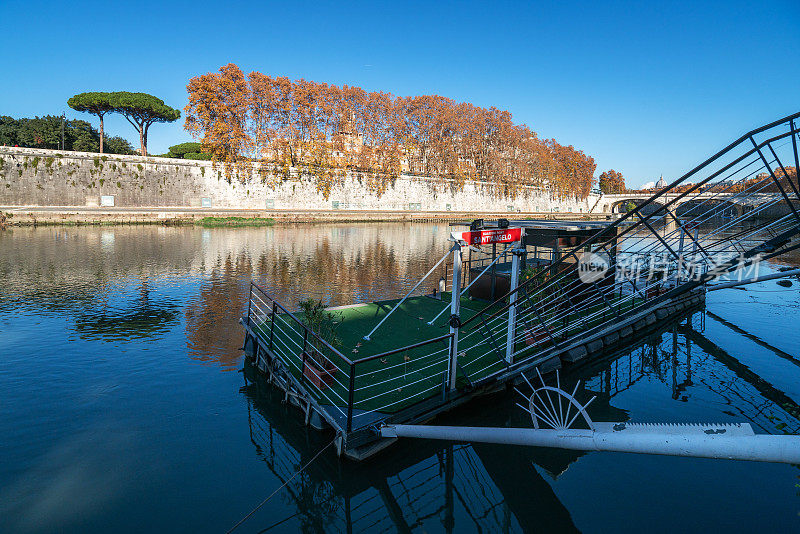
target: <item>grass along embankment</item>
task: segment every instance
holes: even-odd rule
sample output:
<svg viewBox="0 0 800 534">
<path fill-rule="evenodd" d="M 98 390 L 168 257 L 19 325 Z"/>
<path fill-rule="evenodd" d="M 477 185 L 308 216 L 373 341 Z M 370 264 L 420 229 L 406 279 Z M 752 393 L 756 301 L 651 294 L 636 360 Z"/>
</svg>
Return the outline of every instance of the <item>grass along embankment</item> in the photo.
<svg viewBox="0 0 800 534">
<path fill-rule="evenodd" d="M 229 227 L 261 227 L 274 225 L 275 220 L 271 218 L 255 217 L 204 217 L 189 222 L 189 223 L 206 228 Z"/>
<path fill-rule="evenodd" d="M 166 218 L 150 216 L 145 217 L 127 216 L 93 216 L 89 217 L 51 216 L 44 214 L 16 216 L 13 212 L 6 212 L 0 211 L 0 229 L 13 226 L 103 226 L 128 225 L 196 226 L 206 228 L 268 227 L 275 224 L 275 219 L 264 217 L 218 216 L 198 217 L 170 217 Z"/>
<path fill-rule="evenodd" d="M 476 218 L 492 219 L 512 215 L 504 212 L 479 212 L 389 211 L 323 210 L 268 210 L 221 209 L 213 210 L 178 207 L 129 208 L 23 206 L 0 206 L 6 226 L 31 226 L 136 225 L 195 226 L 208 228 L 227 227 L 267 227 L 275 224 L 322 223 L 437 222 L 444 221 L 469 221 Z M 515 219 L 584 219 L 601 220 L 609 218 L 608 214 L 557 213 L 513 213 Z"/>
</svg>

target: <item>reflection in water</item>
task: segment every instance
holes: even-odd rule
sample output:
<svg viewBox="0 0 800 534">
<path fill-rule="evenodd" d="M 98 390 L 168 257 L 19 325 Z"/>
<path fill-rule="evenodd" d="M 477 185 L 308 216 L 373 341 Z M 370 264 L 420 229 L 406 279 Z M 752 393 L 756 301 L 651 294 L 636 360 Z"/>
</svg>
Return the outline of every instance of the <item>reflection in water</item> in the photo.
<svg viewBox="0 0 800 534">
<path fill-rule="evenodd" d="M 426 441 L 400 442 L 365 464 L 340 463 L 332 454 L 322 457 L 302 475 L 287 485 L 286 503 L 305 531 L 457 531 L 474 530 L 484 532 L 537 531 L 578 531 L 571 514 L 553 490 L 548 479 L 556 480 L 587 453 L 572 451 Z M 637 388 L 656 385 L 663 402 L 711 404 L 719 409 L 718 421 L 747 421 L 762 432 L 800 432 L 800 405 L 707 339 L 703 334 L 704 314 L 696 312 L 693 316 L 664 327 L 662 332 L 628 349 L 564 370 L 561 384 L 569 390 L 581 379 L 578 398 L 598 397 L 589 408 L 592 419 L 600 421 L 628 421 L 628 411 L 615 406 L 617 399 Z M 251 440 L 258 455 L 284 483 L 330 438 L 301 426 L 295 409 L 280 402 L 281 394 L 265 383 L 263 378 L 246 362 L 244 393 L 246 397 Z M 489 402 L 475 401 L 458 412 L 445 416 L 443 424 L 455 424 L 531 427 L 527 415 L 514 407 L 514 395 L 502 394 Z M 686 421 L 697 420 L 688 414 Z"/>
<path fill-rule="evenodd" d="M 197 359 L 218 361 L 230 369 L 239 365 L 240 354 L 232 349 L 238 349 L 242 342 L 241 330 L 230 325 L 245 312 L 251 278 L 255 280 L 291 308 L 309 295 L 333 306 L 395 297 L 412 286 L 420 272 L 424 273 L 442 253 L 446 239 L 446 226 L 401 224 L 397 225 L 347 225 L 339 227 L 310 226 L 271 228 L 261 231 L 261 241 L 249 233 L 214 234 L 206 240 L 208 248 L 202 266 L 210 274 L 200 287 L 199 295 L 190 302 L 185 311 L 188 343 L 191 352 Z"/>
<path fill-rule="evenodd" d="M 126 299 L 125 294 L 112 296 L 108 292 L 102 293 L 92 307 L 77 313 L 75 319 L 75 329 L 83 338 L 90 339 L 95 337 L 110 340 L 121 340 L 153 337 L 165 334 L 176 322 L 179 315 L 178 307 L 175 303 L 161 297 L 151 298 L 150 282 L 146 278 L 140 281 L 138 289 L 138 298 Z M 122 300 L 121 304 L 115 305 L 114 300 Z"/>
<path fill-rule="evenodd" d="M 323 456 L 301 475 L 288 483 L 285 493 L 287 503 L 305 531 L 328 531 L 367 532 L 427 530 L 509 532 L 541 527 L 548 522 L 564 531 L 576 531 L 569 515 L 534 468 L 526 469 L 524 461 L 512 470 L 507 458 L 500 460 L 488 450 L 461 444 L 440 444 L 432 442 L 418 442 L 413 444 L 399 443 L 391 454 L 379 456 L 367 464 L 342 464 L 332 455 Z M 277 392 L 252 375 L 252 367 L 246 369 L 251 379 L 243 390 L 248 400 L 248 417 L 251 439 L 257 453 L 280 480 L 286 482 L 322 444 L 322 438 L 297 424 L 296 414 L 276 400 Z M 524 480 L 526 486 L 535 488 L 537 499 L 528 501 L 530 495 L 507 499 L 503 493 Z"/>
<path fill-rule="evenodd" d="M 351 224 L 347 225 L 205 230 L 181 227 L 56 228 L 17 228 L 0 233 L 0 309 L 13 306 L 41 313 L 73 313 L 75 329 L 82 336 L 124 339 L 164 334 L 179 317 L 173 301 L 189 299 L 184 309 L 187 343 L 191 356 L 199 360 L 217 362 L 229 369 L 237 368 L 240 360 L 241 332 L 236 322 L 245 310 L 250 280 L 255 279 L 290 307 L 309 295 L 334 305 L 391 298 L 410 288 L 444 251 L 449 227 L 432 224 Z"/>
<path fill-rule="evenodd" d="M 124 507 L 140 518 L 166 502 L 158 523 L 149 522 L 144 530 L 167 529 L 167 518 L 180 517 L 174 530 L 187 530 L 187 517 L 198 517 L 199 529 L 223 530 L 287 479 L 331 439 L 329 434 L 308 429 L 282 395 L 245 365 L 245 384 L 237 396 L 238 374 L 216 370 L 242 370 L 242 332 L 237 321 L 245 310 L 250 279 L 256 279 L 290 306 L 308 293 L 333 305 L 395 297 L 409 289 L 446 250 L 447 226 L 393 224 L 279 227 L 263 229 L 214 229 L 144 227 L 15 229 L 0 233 L 0 378 L 0 429 L 9 438 L 0 445 L 0 496 L 0 509 L 26 522 L 62 476 L 46 452 L 55 443 L 69 443 L 106 411 L 143 435 L 135 447 L 145 458 L 129 477 L 125 443 L 108 459 L 57 457 L 56 462 L 82 474 L 67 489 L 107 486 L 126 494 Z M 471 532 L 619 530 L 621 516 L 657 517 L 673 494 L 682 508 L 701 502 L 690 521 L 696 528 L 717 526 L 722 516 L 735 515 L 734 529 L 782 526 L 797 515 L 796 468 L 628 455 L 402 440 L 365 464 L 342 462 L 329 450 L 277 495 L 283 506 L 249 520 L 249 530 L 328 532 Z M 665 331 L 624 351 L 564 369 L 561 379 L 568 390 L 580 379 L 579 399 L 597 398 L 590 406 L 591 417 L 600 421 L 746 421 L 762 432 L 800 432 L 800 373 L 796 337 L 784 335 L 764 318 L 796 323 L 799 306 L 796 287 L 780 293 L 754 291 L 778 287 L 768 283 L 750 290 L 710 294 L 710 314 L 695 314 L 690 322 L 664 326 Z M 515 406 L 515 395 L 500 394 L 473 402 L 439 419 L 438 423 L 530 427 L 530 419 Z M 124 530 L 134 523 L 114 520 L 120 509 L 75 509 L 83 515 L 103 517 L 95 531 Z M 687 525 L 678 513 L 638 527 L 674 531 Z M 42 532 L 69 525 L 61 507 L 40 522 Z M 230 472 L 257 474 L 238 490 L 232 489 Z M 143 476 L 143 467 L 170 456 L 169 467 Z M 695 478 L 722 480 L 713 491 L 691 485 Z M 760 503 L 752 504 L 752 480 L 770 480 L 759 490 Z M 111 443 L 102 425 L 89 442 Z M 187 486 L 204 488 L 173 505 Z M 164 493 L 157 493 L 168 475 L 178 480 Z M 209 492 L 208 514 L 196 501 Z M 50 351 L 30 342 L 45 335 Z M 649 469 L 660 481 L 636 475 Z M 217 498 L 230 493 L 231 503 Z"/>
</svg>

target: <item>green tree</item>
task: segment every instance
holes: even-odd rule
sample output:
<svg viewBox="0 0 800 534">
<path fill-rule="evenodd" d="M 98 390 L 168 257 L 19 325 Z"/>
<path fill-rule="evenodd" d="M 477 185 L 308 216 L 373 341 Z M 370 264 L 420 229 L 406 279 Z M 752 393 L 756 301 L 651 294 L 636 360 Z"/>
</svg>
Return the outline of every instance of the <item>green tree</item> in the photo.
<svg viewBox="0 0 800 534">
<path fill-rule="evenodd" d="M 203 147 L 201 143 L 195 142 L 185 142 L 169 147 L 169 152 L 162 156 L 173 158 L 195 160 L 210 160 L 212 156 L 208 153 L 203 151 Z"/>
<path fill-rule="evenodd" d="M 174 157 L 180 158 L 184 156 L 188 153 L 198 153 L 202 151 L 202 144 L 197 142 L 185 142 L 169 147 L 169 153 Z"/>
<path fill-rule="evenodd" d="M 53 149 L 63 148 L 65 150 L 85 150 L 96 151 L 99 144 L 99 135 L 86 120 L 66 120 L 61 116 L 42 116 L 44 117 L 24 118 L 17 119 L 14 124 L 8 123 L 7 126 L 14 128 L 13 143 L 22 147 Z M 61 146 L 62 135 L 62 128 L 64 142 Z"/>
<path fill-rule="evenodd" d="M 61 139 L 62 117 L 58 116 L 42 116 L 44 117 L 24 118 L 19 119 L 16 137 L 16 143 L 23 147 L 38 148 L 58 148 Z M 71 146 L 77 136 L 72 124 L 64 124 L 64 137 L 66 146 Z M 75 125 L 80 129 L 80 125 Z M 84 121 L 80 121 L 87 125 Z"/>
<path fill-rule="evenodd" d="M 99 145 L 97 133 L 85 130 L 80 131 L 72 144 L 72 150 L 86 152 L 97 152 Z"/>
<path fill-rule="evenodd" d="M 19 144 L 17 140 L 17 134 L 19 127 L 18 121 L 12 117 L 8 116 L 0 116 L 0 146 L 12 146 Z"/>
<path fill-rule="evenodd" d="M 186 159 L 193 159 L 200 160 L 211 159 L 211 155 L 203 151 L 203 147 L 201 143 L 195 142 L 185 142 L 170 147 L 166 157 Z"/>
<path fill-rule="evenodd" d="M 130 155 L 135 154 L 135 150 L 128 140 L 118 136 L 116 136 L 105 139 L 106 152 L 114 154 L 121 154 Z"/>
<path fill-rule="evenodd" d="M 104 114 L 114 111 L 114 107 L 111 102 L 111 94 L 106 92 L 86 92 L 75 95 L 68 100 L 68 105 L 73 109 L 80 112 L 86 112 L 98 116 L 99 120 L 99 149 L 100 153 L 104 153 Z"/>
<path fill-rule="evenodd" d="M 193 160 L 212 160 L 212 155 L 208 153 L 202 152 L 189 152 L 184 155 L 184 159 Z"/>
<path fill-rule="evenodd" d="M 149 127 L 154 123 L 172 122 L 180 118 L 180 111 L 165 105 L 161 99 L 146 93 L 116 92 L 110 94 L 114 111 L 124 116 L 136 129 L 139 135 L 142 156 L 147 156 L 147 139 Z"/>
<path fill-rule="evenodd" d="M 12 146 L 17 145 L 22 147 L 87 151 L 95 152 L 99 149 L 100 135 L 87 121 L 79 120 L 66 120 L 61 116 L 49 116 L 16 119 L 8 116 L 0 116 L 0 145 Z M 135 154 L 134 149 L 128 141 L 121 137 L 113 136 L 104 139 L 104 152 L 114 154 Z M 64 143 L 62 147 L 62 127 Z"/>
</svg>

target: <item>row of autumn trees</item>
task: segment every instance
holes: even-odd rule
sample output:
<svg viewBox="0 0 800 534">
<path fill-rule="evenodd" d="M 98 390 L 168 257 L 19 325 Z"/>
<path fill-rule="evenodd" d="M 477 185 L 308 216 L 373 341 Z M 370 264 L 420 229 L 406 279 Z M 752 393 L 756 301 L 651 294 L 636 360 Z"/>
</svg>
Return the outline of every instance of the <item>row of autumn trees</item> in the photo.
<svg viewBox="0 0 800 534">
<path fill-rule="evenodd" d="M 514 124 L 510 113 L 493 108 L 488 109 L 438 96 L 399 97 L 383 92 L 368 92 L 360 88 L 269 76 L 256 72 L 245 75 L 235 64 L 227 64 L 218 71 L 192 78 L 187 86 L 189 103 L 186 107 L 186 128 L 199 139 L 215 161 L 224 163 L 226 170 L 249 173 L 254 163 L 265 179 L 280 170 L 287 175 L 291 167 L 317 176 L 319 190 L 327 197 L 334 184 L 349 170 L 366 176 L 368 186 L 379 195 L 401 171 L 451 179 L 459 189 L 467 179 L 484 181 L 496 185 L 495 193 L 514 197 L 522 186 L 546 187 L 562 196 L 586 197 L 591 189 L 596 166 L 593 159 L 574 147 L 562 145 L 551 139 L 541 139 L 525 125 Z"/>
<path fill-rule="evenodd" d="M 795 197 L 794 190 L 800 190 L 797 169 L 793 166 L 777 166 L 772 170 L 772 174 L 765 172 L 760 173 L 754 177 L 735 183 L 721 182 L 709 187 L 703 189 L 707 191 L 713 190 L 724 191 L 732 193 L 746 192 L 751 193 L 779 193 L 783 189 L 791 198 Z M 771 178 L 774 174 L 775 179 Z"/>
</svg>

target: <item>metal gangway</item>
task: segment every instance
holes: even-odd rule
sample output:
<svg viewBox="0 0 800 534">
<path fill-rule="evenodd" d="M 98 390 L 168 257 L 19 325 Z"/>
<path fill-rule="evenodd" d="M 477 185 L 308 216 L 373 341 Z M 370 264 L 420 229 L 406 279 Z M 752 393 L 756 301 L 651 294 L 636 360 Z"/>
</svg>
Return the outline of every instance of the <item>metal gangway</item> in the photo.
<svg viewBox="0 0 800 534">
<path fill-rule="evenodd" d="M 571 340 L 601 331 L 645 309 L 651 310 L 687 292 L 704 290 L 707 284 L 721 278 L 756 276 L 759 263 L 800 247 L 800 184 L 798 180 L 798 113 L 751 130 L 638 205 L 609 226 L 512 287 L 510 291 L 458 326 L 458 343 L 469 343 L 471 339 L 481 339 L 485 350 L 506 354 L 509 365 L 532 353 L 543 354 L 569 346 Z M 732 217 L 721 217 L 720 200 L 748 207 Z M 590 275 L 603 271 L 593 279 Z"/>
<path fill-rule="evenodd" d="M 539 357 L 563 351 L 577 340 L 612 331 L 621 323 L 668 304 L 687 292 L 704 291 L 709 283 L 734 276 L 757 280 L 759 263 L 800 247 L 800 194 L 797 121 L 799 113 L 753 129 L 620 217 L 616 222 L 521 282 L 513 277 L 510 291 L 465 321 L 458 321 L 455 300 L 451 325 L 453 343 L 465 343 L 472 337 L 489 352 L 505 354 L 506 371 L 532 353 Z M 538 370 L 530 379 L 519 365 L 530 394 L 523 408 L 531 414 L 535 429 L 461 428 L 423 425 L 385 424 L 381 429 L 382 436 L 533 445 L 588 450 L 605 450 L 796 463 L 800 458 L 800 437 L 756 435 L 748 423 L 685 425 L 594 423 L 572 393 L 547 385 Z M 743 207 L 731 217 L 719 209 L 720 200 Z M 456 235 L 454 269 L 456 274 L 462 244 Z M 584 422 L 584 428 L 573 428 L 575 420 Z M 524 247 L 512 252 L 524 256 Z M 458 285 L 454 276 L 454 294 Z"/>
</svg>

